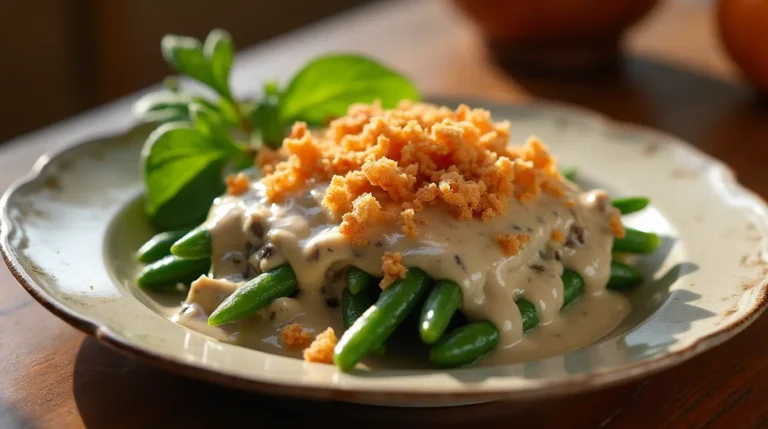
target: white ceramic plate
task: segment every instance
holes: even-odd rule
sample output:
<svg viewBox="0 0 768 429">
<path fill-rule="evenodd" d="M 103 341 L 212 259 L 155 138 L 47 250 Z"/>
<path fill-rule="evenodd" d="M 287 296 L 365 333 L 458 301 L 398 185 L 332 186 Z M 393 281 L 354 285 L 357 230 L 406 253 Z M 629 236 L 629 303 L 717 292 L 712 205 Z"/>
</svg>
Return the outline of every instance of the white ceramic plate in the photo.
<svg viewBox="0 0 768 429">
<path fill-rule="evenodd" d="M 40 303 L 66 321 L 116 349 L 174 371 L 220 383 L 272 393 L 386 405 L 419 406 L 451 405 L 502 399 L 519 400 L 574 393 L 638 378 L 675 365 L 734 336 L 766 308 L 766 239 L 768 235 L 768 210 L 760 199 L 736 183 L 731 172 L 720 163 L 670 136 L 637 127 L 617 124 L 589 112 L 550 104 L 502 105 L 473 99 L 469 105 L 489 108 L 496 119 L 511 119 L 513 126 L 512 143 L 521 144 L 531 133 L 540 136 L 564 164 L 578 166 L 586 187 L 601 186 L 615 195 L 650 195 L 653 207 L 625 218 L 628 225 L 662 234 L 663 246 L 654 255 L 640 258 L 637 264 L 650 280 L 630 294 L 633 311 L 623 325 L 598 343 L 563 356 L 507 366 L 446 370 L 382 370 L 345 374 L 330 366 L 262 353 L 217 341 L 169 322 L 166 307 L 137 288 L 131 280 L 137 268 L 130 256 L 151 233 L 140 207 L 139 150 L 149 128 L 140 126 L 125 134 L 82 143 L 63 152 L 41 158 L 30 175 L 9 189 L 2 201 L 2 254 L 15 277 Z M 454 107 L 458 100 L 434 100 Z"/>
</svg>

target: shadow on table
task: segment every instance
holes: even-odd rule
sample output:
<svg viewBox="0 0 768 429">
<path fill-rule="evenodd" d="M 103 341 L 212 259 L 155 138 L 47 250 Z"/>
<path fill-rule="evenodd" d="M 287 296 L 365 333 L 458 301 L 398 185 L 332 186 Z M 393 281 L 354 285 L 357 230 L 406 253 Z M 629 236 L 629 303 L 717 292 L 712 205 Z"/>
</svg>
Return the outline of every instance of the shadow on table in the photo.
<svg viewBox="0 0 768 429">
<path fill-rule="evenodd" d="M 9 402 L 3 398 L 0 397 L 0 428 L 7 429 L 31 429 L 34 427 L 26 417 L 20 412 Z"/>
</svg>

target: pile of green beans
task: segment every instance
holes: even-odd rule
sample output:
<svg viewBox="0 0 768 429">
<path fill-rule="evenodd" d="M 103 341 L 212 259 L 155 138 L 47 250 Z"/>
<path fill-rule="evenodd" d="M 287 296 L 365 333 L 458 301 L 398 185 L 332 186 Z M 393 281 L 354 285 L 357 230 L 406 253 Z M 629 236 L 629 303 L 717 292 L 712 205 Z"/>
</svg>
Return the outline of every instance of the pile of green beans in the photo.
<svg viewBox="0 0 768 429">
<path fill-rule="evenodd" d="M 409 267 L 404 278 L 398 279 L 382 292 L 377 294 L 379 278 L 351 265 L 346 272 L 346 286 L 342 292 L 341 306 L 343 323 L 346 329 L 334 350 L 333 363 L 344 371 L 349 371 L 370 353 L 385 354 L 387 340 L 420 303 L 418 330 L 420 339 L 430 347 L 429 359 L 437 367 L 455 367 L 470 364 L 495 348 L 499 342 L 500 332 L 491 322 L 482 320 L 470 322 L 449 331 L 450 323 L 461 307 L 462 297 L 461 287 L 453 281 L 445 279 L 433 280 L 419 267 Z M 202 226 L 191 230 L 169 232 L 156 235 L 136 253 L 137 260 L 148 263 L 136 280 L 140 286 L 157 289 L 182 282 L 191 281 L 210 270 L 211 234 Z M 209 325 L 217 326 L 238 321 L 253 314 L 278 298 L 289 296 L 298 291 L 298 281 L 291 265 L 285 264 L 261 274 L 247 282 L 226 299 L 208 318 Z M 641 254 L 653 252 L 661 243 L 657 234 L 626 228 L 626 237 L 614 239 L 613 251 Z M 608 288 L 619 291 L 626 290 L 643 282 L 643 276 L 635 268 L 615 260 L 611 261 Z M 561 276 L 563 284 L 563 308 L 569 306 L 584 293 L 584 280 L 576 271 L 565 268 Z M 536 328 L 540 322 L 535 305 L 523 297 L 515 301 L 521 317 L 523 334 Z M 633 213 L 648 206 L 648 198 L 634 197 L 612 200 L 613 205 L 623 214 Z"/>
<path fill-rule="evenodd" d="M 162 232 L 154 236 L 139 248 L 135 256 L 137 261 L 147 264 L 139 273 L 136 280 L 138 285 L 144 288 L 155 290 L 166 290 L 180 283 L 187 284 L 193 281 L 209 271 L 211 266 L 210 253 L 210 238 L 207 250 L 201 250 L 195 255 L 177 255 L 172 250 L 179 240 L 183 240 L 196 230 L 179 230 Z"/>
</svg>

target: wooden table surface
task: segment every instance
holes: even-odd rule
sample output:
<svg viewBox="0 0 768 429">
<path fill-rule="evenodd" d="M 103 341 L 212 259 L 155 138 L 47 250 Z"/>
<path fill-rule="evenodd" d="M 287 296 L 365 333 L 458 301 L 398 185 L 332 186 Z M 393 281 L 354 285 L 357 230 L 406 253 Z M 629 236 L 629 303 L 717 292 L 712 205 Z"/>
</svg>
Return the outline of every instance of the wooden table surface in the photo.
<svg viewBox="0 0 768 429">
<path fill-rule="evenodd" d="M 4 268 L 0 268 L 0 428 L 244 427 L 266 427 L 269 423 L 293 426 L 323 421 L 378 427 L 432 427 L 435 422 L 446 428 L 479 425 L 486 427 L 630 427 L 654 428 L 667 427 L 768 427 L 768 317 L 763 317 L 732 340 L 686 363 L 645 380 L 589 394 L 528 404 L 498 403 L 438 410 L 392 409 L 270 397 L 237 391 L 166 373 L 118 354 L 65 324 L 33 301 Z M 542 97 L 584 105 L 618 119 L 651 125 L 681 137 L 730 164 L 744 184 L 768 198 L 768 171 L 764 168 L 768 153 L 768 108 L 740 80 L 719 46 L 710 2 L 699 0 L 668 0 L 631 33 L 626 45 L 630 53 L 623 70 L 612 75 L 576 81 L 511 76 L 490 62 L 472 25 L 447 3 L 436 1 L 387 2 L 361 8 L 241 52 L 234 73 L 235 87 L 241 95 L 258 90 L 259 83 L 270 77 L 285 79 L 310 56 L 329 50 L 357 50 L 372 55 L 408 73 L 427 94 L 479 96 L 507 100 Z M 122 128 L 130 123 L 132 96 L 0 146 L 0 191 L 29 169 L 36 158 L 49 149 Z"/>
</svg>

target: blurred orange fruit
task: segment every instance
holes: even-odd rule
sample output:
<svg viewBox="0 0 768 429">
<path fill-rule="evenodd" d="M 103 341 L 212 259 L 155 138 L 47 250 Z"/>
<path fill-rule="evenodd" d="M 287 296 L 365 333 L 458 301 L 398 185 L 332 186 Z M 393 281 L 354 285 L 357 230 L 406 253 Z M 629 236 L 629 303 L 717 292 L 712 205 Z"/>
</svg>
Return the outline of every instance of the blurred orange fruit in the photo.
<svg viewBox="0 0 768 429">
<path fill-rule="evenodd" d="M 721 40 L 729 56 L 749 81 L 762 91 L 768 91 L 768 0 L 719 0 L 717 11 L 718 26 Z"/>
</svg>

